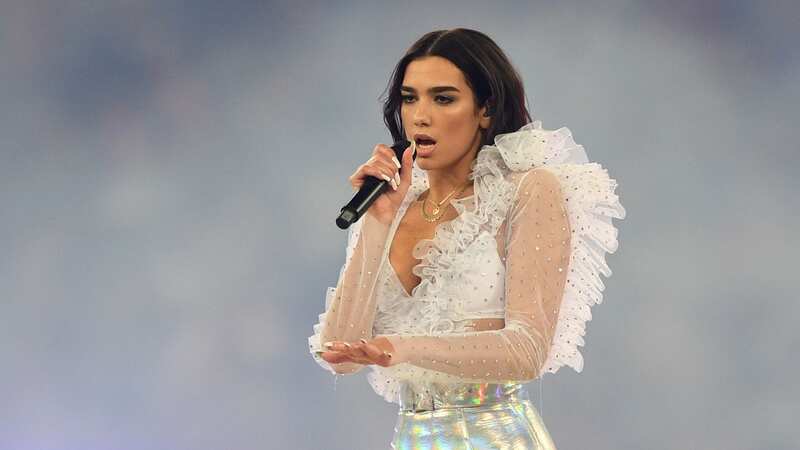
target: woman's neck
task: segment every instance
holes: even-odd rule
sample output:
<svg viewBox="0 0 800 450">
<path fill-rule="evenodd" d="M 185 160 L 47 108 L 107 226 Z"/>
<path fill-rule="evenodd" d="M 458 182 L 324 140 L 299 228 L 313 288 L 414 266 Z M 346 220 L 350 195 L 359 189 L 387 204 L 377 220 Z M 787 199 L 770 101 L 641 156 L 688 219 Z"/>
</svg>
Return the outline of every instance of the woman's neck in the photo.
<svg viewBox="0 0 800 450">
<path fill-rule="evenodd" d="M 458 192 L 466 183 L 467 187 L 464 191 L 468 197 L 470 191 L 469 185 L 473 183 L 469 178 L 472 168 L 472 163 L 477 157 L 481 136 L 481 132 L 476 132 L 475 136 L 471 145 L 472 150 L 464 154 L 462 158 L 449 167 L 435 170 L 427 170 L 427 176 L 429 189 L 423 196 L 427 195 L 427 199 L 438 202 L 444 199 L 455 190 L 458 191 L 450 198 L 461 198 Z"/>
<path fill-rule="evenodd" d="M 450 200 L 464 196 L 459 194 L 459 191 L 466 186 L 464 192 L 468 194 L 470 180 L 467 180 L 466 176 L 462 178 L 449 178 L 447 179 L 434 181 L 429 172 L 429 189 L 424 198 L 428 198 L 431 201 L 438 202 L 442 200 L 446 197 L 451 194 Z"/>
<path fill-rule="evenodd" d="M 439 202 L 452 193 L 456 191 L 450 199 L 462 197 L 458 192 L 466 183 L 467 187 L 464 191 L 469 196 L 469 185 L 473 182 L 469 178 L 471 170 L 471 165 L 474 158 L 465 157 L 455 165 L 441 170 L 428 170 L 427 174 L 429 190 L 426 194 L 429 201 Z"/>
</svg>

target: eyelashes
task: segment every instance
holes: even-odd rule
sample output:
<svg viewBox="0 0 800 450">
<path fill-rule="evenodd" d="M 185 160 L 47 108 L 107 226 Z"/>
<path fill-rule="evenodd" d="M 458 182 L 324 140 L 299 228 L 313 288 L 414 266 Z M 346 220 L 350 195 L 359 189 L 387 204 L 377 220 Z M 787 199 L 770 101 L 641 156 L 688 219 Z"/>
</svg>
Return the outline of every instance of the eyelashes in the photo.
<svg viewBox="0 0 800 450">
<path fill-rule="evenodd" d="M 451 103 L 455 100 L 454 99 L 450 97 L 441 95 L 436 95 L 435 100 L 441 99 L 446 101 L 439 103 L 441 104 L 447 104 Z M 409 103 L 408 99 L 409 100 L 414 99 L 414 96 L 408 95 L 401 95 L 401 99 L 403 103 Z"/>
</svg>

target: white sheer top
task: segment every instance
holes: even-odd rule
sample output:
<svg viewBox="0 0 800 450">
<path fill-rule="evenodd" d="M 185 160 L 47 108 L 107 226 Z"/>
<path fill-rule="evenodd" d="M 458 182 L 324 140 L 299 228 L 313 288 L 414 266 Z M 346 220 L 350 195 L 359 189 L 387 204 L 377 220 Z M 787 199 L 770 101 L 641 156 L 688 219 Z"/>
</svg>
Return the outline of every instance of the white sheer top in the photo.
<svg viewBox="0 0 800 450">
<path fill-rule="evenodd" d="M 389 248 L 400 221 L 410 204 L 428 189 L 427 173 L 414 164 L 411 186 L 391 225 L 382 225 L 366 214 L 350 228 L 346 256 L 336 287 L 327 288 L 325 309 L 309 340 L 310 351 L 319 364 L 334 372 L 330 365 L 315 354 L 324 342 L 335 340 L 354 341 L 385 335 L 395 347 L 390 368 L 371 365 L 368 379 L 374 390 L 388 401 L 396 402 L 400 383 L 444 383 L 529 381 L 567 364 L 580 373 L 584 363 L 578 347 L 584 345 L 585 323 L 591 319 L 590 306 L 601 302 L 604 285 L 599 275 L 612 275 L 604 256 L 617 250 L 617 231 L 610 218 L 624 219 L 626 213 L 614 191 L 617 184 L 598 163 L 589 163 L 582 146 L 575 143 L 568 128 L 545 130 L 537 120 L 514 132 L 496 136 L 494 145 L 483 146 L 474 162 L 470 176 L 474 181 L 474 195 L 450 201 L 459 214 L 455 219 L 438 224 L 432 239 L 422 239 L 411 252 L 420 262 L 411 270 L 422 281 L 408 294 L 388 260 Z M 502 329 L 478 331 L 471 326 L 474 319 L 504 319 Z M 344 362 L 338 371 L 357 372 L 362 366 Z"/>
</svg>

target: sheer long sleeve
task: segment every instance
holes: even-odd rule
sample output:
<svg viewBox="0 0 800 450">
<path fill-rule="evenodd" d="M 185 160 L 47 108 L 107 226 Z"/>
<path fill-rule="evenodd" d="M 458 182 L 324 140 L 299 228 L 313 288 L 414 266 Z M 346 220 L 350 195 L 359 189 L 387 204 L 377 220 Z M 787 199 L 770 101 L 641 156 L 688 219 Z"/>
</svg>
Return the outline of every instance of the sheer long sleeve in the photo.
<svg viewBox="0 0 800 450">
<path fill-rule="evenodd" d="M 322 359 L 316 352 L 325 350 L 322 346 L 325 342 L 337 340 L 349 342 L 372 338 L 372 330 L 376 307 L 375 288 L 378 271 L 385 247 L 390 224 L 382 224 L 367 213 L 356 224 L 352 225 L 349 236 L 345 262 L 342 267 L 336 287 L 329 287 L 326 292 L 325 312 L 319 315 L 319 323 L 314 326 L 315 334 L 309 338 L 309 348 L 314 359 L 323 367 L 335 373 L 354 373 L 364 366 L 354 363 L 330 364 Z"/>
<path fill-rule="evenodd" d="M 386 336 L 395 347 L 394 364 L 406 363 L 461 378 L 488 382 L 523 381 L 535 379 L 546 360 L 554 334 L 567 276 L 571 247 L 571 229 L 561 186 L 558 177 L 546 168 L 540 167 L 527 172 L 519 184 L 515 198 L 507 216 L 505 294 L 505 324 L 503 329 L 426 336 L 391 334 Z"/>
</svg>

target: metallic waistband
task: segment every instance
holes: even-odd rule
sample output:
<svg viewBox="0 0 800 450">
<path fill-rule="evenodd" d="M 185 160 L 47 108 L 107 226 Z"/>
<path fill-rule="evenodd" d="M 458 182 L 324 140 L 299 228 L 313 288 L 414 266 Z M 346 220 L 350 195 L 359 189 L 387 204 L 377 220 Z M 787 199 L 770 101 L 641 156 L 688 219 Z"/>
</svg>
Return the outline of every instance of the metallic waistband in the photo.
<svg viewBox="0 0 800 450">
<path fill-rule="evenodd" d="M 400 410 L 411 412 L 429 411 L 452 408 L 475 407 L 517 400 L 527 400 L 529 395 L 522 384 L 518 383 L 495 384 L 489 383 L 427 384 L 421 385 L 405 383 L 400 387 L 399 398 Z"/>
</svg>

